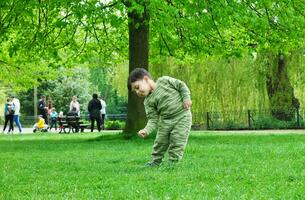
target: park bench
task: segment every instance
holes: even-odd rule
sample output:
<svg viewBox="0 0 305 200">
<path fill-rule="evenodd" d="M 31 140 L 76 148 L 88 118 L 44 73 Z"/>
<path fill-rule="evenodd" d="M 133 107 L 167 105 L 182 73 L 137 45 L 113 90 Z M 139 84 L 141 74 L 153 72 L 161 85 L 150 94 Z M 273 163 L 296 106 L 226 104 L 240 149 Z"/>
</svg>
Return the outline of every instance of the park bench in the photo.
<svg viewBox="0 0 305 200">
<path fill-rule="evenodd" d="M 89 125 L 90 124 L 86 124 L 81 121 L 79 116 L 75 115 L 76 116 L 68 116 L 60 117 L 58 118 L 59 128 L 60 129 L 59 133 L 63 133 L 62 132 L 66 133 L 70 133 L 72 131 L 74 133 L 80 132 L 84 132 L 84 129 L 88 127 Z"/>
<path fill-rule="evenodd" d="M 69 115 L 61 117 L 58 117 L 59 131 L 59 133 L 69 133 L 72 131 L 73 133 L 80 132 L 84 132 L 84 129 L 89 128 L 90 128 L 90 124 L 87 124 L 82 121 L 83 120 L 89 120 L 89 114 L 85 114 L 87 115 L 82 115 L 81 117 L 77 115 Z M 126 114 L 109 114 L 106 119 L 114 121 L 115 120 L 126 120 L 127 116 Z"/>
</svg>

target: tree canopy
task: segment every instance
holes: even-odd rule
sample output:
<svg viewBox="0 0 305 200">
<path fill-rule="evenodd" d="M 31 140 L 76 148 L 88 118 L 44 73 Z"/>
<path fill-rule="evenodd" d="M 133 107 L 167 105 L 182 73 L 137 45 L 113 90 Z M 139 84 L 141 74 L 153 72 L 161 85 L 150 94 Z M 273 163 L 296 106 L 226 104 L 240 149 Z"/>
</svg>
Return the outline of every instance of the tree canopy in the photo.
<svg viewBox="0 0 305 200">
<path fill-rule="evenodd" d="M 1 80 L 4 80 L 9 70 L 11 74 L 21 71 L 25 75 L 19 84 L 28 82 L 32 85 L 35 76 L 31 76 L 33 71 L 44 77 L 45 72 L 60 66 L 70 66 L 78 62 L 89 62 L 98 57 L 106 63 L 120 62 L 127 59 L 128 47 L 127 13 L 133 11 L 140 13 L 144 12 L 143 5 L 134 0 L 96 0 L 28 1 L 7 0 L 0 3 L 1 10 L 0 17 L 0 36 L 1 50 L 0 54 L 1 66 L 5 69 L 1 74 Z M 149 23 L 150 27 L 150 56 L 154 62 L 160 56 L 173 56 L 183 59 L 185 54 L 197 56 L 199 54 L 209 55 L 210 54 L 235 55 L 239 56 L 246 50 L 261 52 L 281 52 L 285 53 L 304 46 L 304 29 L 305 3 L 299 0 L 289 1 L 276 1 L 266 0 L 262 1 L 246 0 L 195 1 L 171 0 L 162 1 L 156 0 L 149 0 L 146 4 L 150 17 Z"/>
</svg>

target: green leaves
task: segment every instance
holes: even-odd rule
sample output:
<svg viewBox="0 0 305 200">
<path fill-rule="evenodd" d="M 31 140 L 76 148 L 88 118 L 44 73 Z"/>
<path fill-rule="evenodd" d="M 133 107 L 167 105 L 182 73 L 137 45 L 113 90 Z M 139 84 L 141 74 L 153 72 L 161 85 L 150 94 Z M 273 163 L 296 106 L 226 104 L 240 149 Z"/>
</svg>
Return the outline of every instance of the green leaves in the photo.
<svg viewBox="0 0 305 200">
<path fill-rule="evenodd" d="M 1 26 L 0 31 L 0 44 L 3 50 L 0 54 L 0 58 L 29 63 L 38 63 L 42 60 L 56 62 L 60 65 L 66 60 L 70 66 L 72 62 L 90 62 L 91 57 L 98 57 L 106 63 L 117 63 L 125 61 L 128 57 L 128 12 L 140 15 L 144 12 L 144 5 L 149 11 L 150 21 L 142 22 L 150 26 L 150 55 L 153 60 L 159 59 L 163 56 L 172 56 L 182 59 L 187 55 L 196 56 L 204 54 L 209 55 L 214 54 L 239 57 L 242 52 L 248 51 L 267 52 L 287 52 L 305 45 L 305 30 L 301 27 L 305 27 L 305 2 L 300 0 L 292 1 L 273 1 L 269 0 L 257 1 L 252 0 L 248 1 L 193 1 L 177 0 L 165 1 L 155 0 L 145 1 L 131 0 L 105 1 L 91 0 L 85 1 L 81 0 L 19 1 L 7 0 L 0 3 L 1 8 L 0 19 Z M 142 24 L 135 24 L 136 28 Z"/>
</svg>

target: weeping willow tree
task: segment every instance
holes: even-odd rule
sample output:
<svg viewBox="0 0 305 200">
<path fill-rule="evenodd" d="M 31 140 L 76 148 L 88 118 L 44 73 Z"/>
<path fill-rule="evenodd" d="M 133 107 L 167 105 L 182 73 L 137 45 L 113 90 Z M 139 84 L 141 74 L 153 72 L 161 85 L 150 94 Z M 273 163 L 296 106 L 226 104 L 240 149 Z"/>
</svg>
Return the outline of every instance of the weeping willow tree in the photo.
<svg viewBox="0 0 305 200">
<path fill-rule="evenodd" d="M 191 59 L 188 63 L 184 62 L 182 63 L 173 59 L 168 59 L 162 63 L 156 64 L 151 66 L 151 71 L 156 78 L 165 75 L 173 76 L 185 81 L 188 85 L 192 93 L 192 99 L 193 103 L 192 110 L 194 114 L 194 123 L 201 124 L 206 121 L 204 120 L 206 112 L 219 112 L 223 114 L 229 112 L 233 115 L 238 117 L 242 117 L 244 111 L 250 109 L 257 109 L 259 110 L 268 108 L 268 99 L 266 89 L 265 75 L 263 71 L 264 67 L 253 67 L 258 65 L 251 55 L 238 59 L 227 59 L 220 57 L 211 57 L 199 59 Z M 236 116 L 234 112 L 239 113 Z"/>
<path fill-rule="evenodd" d="M 305 105 L 305 69 L 304 71 L 305 65 L 305 58 L 304 54 L 305 50 L 303 49 L 302 49 L 294 52 L 290 55 L 287 62 L 288 68 L 288 72 L 291 82 L 291 83 L 293 86 L 295 95 L 296 95 L 300 102 L 300 107 L 304 109 Z"/>
</svg>

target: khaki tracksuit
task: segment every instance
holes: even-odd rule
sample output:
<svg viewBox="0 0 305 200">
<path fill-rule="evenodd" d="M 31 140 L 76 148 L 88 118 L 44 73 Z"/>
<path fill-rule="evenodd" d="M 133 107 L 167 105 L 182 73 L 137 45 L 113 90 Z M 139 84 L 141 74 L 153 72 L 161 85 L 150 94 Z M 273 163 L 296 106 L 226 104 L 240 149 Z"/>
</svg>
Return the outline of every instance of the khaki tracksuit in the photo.
<svg viewBox="0 0 305 200">
<path fill-rule="evenodd" d="M 178 161 L 182 158 L 184 150 L 186 146 L 192 122 L 192 116 L 190 110 L 185 110 L 183 107 L 183 102 L 190 99 L 190 91 L 184 82 L 170 77 L 165 76 L 157 79 L 155 90 L 145 98 L 144 104 L 148 122 L 144 130 L 149 134 L 158 126 L 157 135 L 153 146 L 152 155 L 152 162 L 161 163 L 165 152 L 168 150 L 170 161 Z"/>
</svg>

